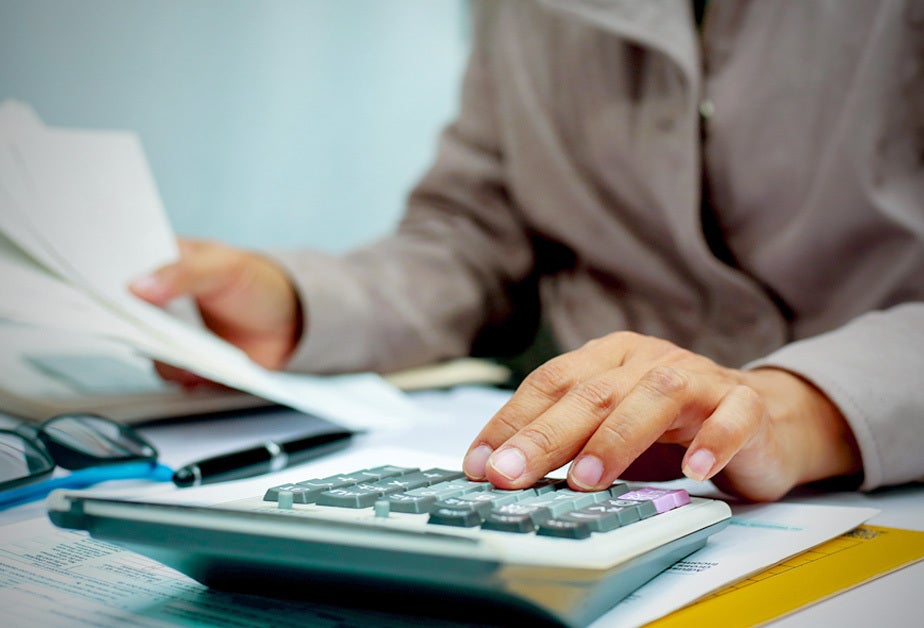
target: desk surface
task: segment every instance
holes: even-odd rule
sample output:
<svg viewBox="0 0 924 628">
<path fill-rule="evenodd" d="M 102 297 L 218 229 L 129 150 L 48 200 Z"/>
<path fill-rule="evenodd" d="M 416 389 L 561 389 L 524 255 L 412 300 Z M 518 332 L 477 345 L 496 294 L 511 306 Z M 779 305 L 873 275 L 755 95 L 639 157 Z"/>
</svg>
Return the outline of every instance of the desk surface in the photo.
<svg viewBox="0 0 924 628">
<path fill-rule="evenodd" d="M 461 460 L 464 451 L 487 419 L 505 400 L 504 392 L 480 389 L 462 389 L 452 392 L 416 393 L 418 400 L 439 417 L 434 423 L 413 431 L 397 430 L 360 436 L 359 446 L 413 448 Z M 776 621 L 775 625 L 791 627 L 823 625 L 829 622 L 847 626 L 887 625 L 891 626 L 914 625 L 911 612 L 920 605 L 915 600 L 924 577 L 924 562 L 920 562 Z M 164 463 L 179 466 L 194 459 L 250 443 L 257 439 L 290 437 L 302 432 L 303 418 L 287 410 L 257 417 L 234 417 L 177 424 L 152 425 L 140 428 L 159 447 Z M 924 484 L 865 494 L 852 493 L 798 494 L 785 499 L 792 503 L 821 504 L 870 507 L 881 510 L 868 523 L 882 526 L 924 530 Z M 0 513 L 0 525 L 44 515 L 43 504 L 37 503 Z"/>
</svg>

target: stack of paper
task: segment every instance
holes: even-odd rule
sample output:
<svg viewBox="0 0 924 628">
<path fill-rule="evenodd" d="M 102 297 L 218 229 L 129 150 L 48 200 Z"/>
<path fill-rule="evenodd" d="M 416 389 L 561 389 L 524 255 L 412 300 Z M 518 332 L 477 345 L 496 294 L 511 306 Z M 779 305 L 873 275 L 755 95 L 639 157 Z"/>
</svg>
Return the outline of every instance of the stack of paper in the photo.
<svg viewBox="0 0 924 628">
<path fill-rule="evenodd" d="M 371 374 L 330 377 L 315 377 L 271 372 L 256 365 L 244 353 L 201 327 L 188 303 L 181 316 L 161 310 L 132 296 L 127 289 L 128 282 L 176 258 L 179 252 L 137 137 L 129 133 L 75 130 L 47 127 L 26 104 L 9 101 L 0 104 L 0 276 L 3 286 L 0 301 L 0 317 L 39 327 L 99 337 L 131 348 L 145 356 L 192 371 L 212 381 L 351 426 L 362 427 L 401 425 L 416 418 L 414 407 L 396 388 Z"/>
</svg>

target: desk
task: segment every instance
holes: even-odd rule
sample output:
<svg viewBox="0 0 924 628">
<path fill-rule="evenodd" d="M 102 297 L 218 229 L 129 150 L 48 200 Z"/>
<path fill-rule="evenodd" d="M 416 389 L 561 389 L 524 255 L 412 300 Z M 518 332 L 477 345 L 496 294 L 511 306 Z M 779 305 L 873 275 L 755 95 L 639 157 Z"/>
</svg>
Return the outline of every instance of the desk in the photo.
<svg viewBox="0 0 924 628">
<path fill-rule="evenodd" d="M 506 393 L 481 389 L 460 389 L 452 393 L 440 392 L 415 393 L 416 399 L 434 414 L 434 423 L 414 430 L 397 430 L 359 436 L 355 445 L 359 448 L 414 447 L 461 461 L 464 451 L 487 419 L 504 401 Z M 794 627 L 836 624 L 851 626 L 885 625 L 892 626 L 913 625 L 911 614 L 918 605 L 919 583 L 924 581 L 924 561 L 777 621 L 774 625 Z M 141 429 L 160 449 L 165 463 L 174 466 L 260 438 L 284 438 L 300 433 L 302 418 L 294 413 L 283 411 L 264 417 L 228 418 L 179 424 L 150 425 Z M 843 493 L 793 495 L 785 500 L 790 502 L 872 507 L 882 511 L 868 522 L 883 526 L 924 530 L 924 486 L 911 486 L 869 494 Z M 0 514 L 0 525 L 44 515 L 43 504 L 35 503 Z"/>
</svg>

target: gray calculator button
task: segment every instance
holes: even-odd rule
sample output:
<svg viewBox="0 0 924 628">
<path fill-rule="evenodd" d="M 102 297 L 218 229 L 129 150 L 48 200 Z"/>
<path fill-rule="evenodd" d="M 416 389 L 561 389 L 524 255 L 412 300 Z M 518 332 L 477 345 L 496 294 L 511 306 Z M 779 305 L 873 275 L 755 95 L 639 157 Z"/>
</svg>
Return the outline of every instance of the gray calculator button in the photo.
<svg viewBox="0 0 924 628">
<path fill-rule="evenodd" d="M 440 468 L 432 468 L 420 472 L 424 475 L 429 478 L 429 484 L 436 484 L 442 482 L 463 478 L 465 477 L 464 472 L 448 470 Z"/>
<path fill-rule="evenodd" d="M 613 528 L 623 526 L 638 521 L 641 517 L 641 512 L 637 504 L 623 500 L 618 500 L 614 499 L 599 503 L 577 512 L 584 513 L 596 513 L 602 516 L 613 517 L 617 523 Z M 594 531 L 607 531 L 602 529 L 598 530 Z"/>
<path fill-rule="evenodd" d="M 514 503 L 518 501 L 518 495 L 515 491 L 504 494 L 493 491 L 483 491 L 481 492 L 464 494 L 455 498 L 463 502 L 467 502 L 477 504 L 481 504 L 485 503 L 489 504 L 491 508 L 510 503 Z"/>
<path fill-rule="evenodd" d="M 434 510 L 441 509 L 467 510 L 478 513 L 479 517 L 482 519 L 488 515 L 494 507 L 490 501 L 474 501 L 458 497 L 448 497 L 437 500 L 431 509 L 431 515 Z"/>
<path fill-rule="evenodd" d="M 590 537 L 592 532 L 588 522 L 562 519 L 548 519 L 539 525 L 537 531 L 537 535 L 574 539 L 582 539 Z"/>
<path fill-rule="evenodd" d="M 547 477 L 539 480 L 530 488 L 535 491 L 537 495 L 540 495 L 559 490 L 560 489 L 567 488 L 567 481 L 562 479 L 547 478 Z"/>
<path fill-rule="evenodd" d="M 371 483 L 371 486 L 386 492 L 383 494 L 392 494 L 398 492 L 403 492 L 412 489 L 426 486 L 426 479 L 422 477 L 414 477 L 420 474 L 412 474 L 407 476 L 388 477 Z"/>
<path fill-rule="evenodd" d="M 494 488 L 492 485 L 486 482 L 474 482 L 463 478 L 452 480 L 446 483 L 447 484 L 454 486 L 462 487 L 465 493 L 489 490 Z"/>
<path fill-rule="evenodd" d="M 531 505 L 519 503 L 506 504 L 496 507 L 492 510 L 492 514 L 515 516 L 523 515 L 527 516 L 536 524 L 552 517 L 552 513 L 550 509 L 539 504 Z"/>
<path fill-rule="evenodd" d="M 365 475 L 363 481 L 372 481 L 390 477 L 407 475 L 411 473 L 418 472 L 420 468 L 411 468 L 388 465 L 381 466 L 362 470 L 357 473 Z"/>
<path fill-rule="evenodd" d="M 462 527 L 476 527 L 482 524 L 484 517 L 473 509 L 463 508 L 439 507 L 434 507 L 430 512 L 428 524 L 443 525 Z"/>
<path fill-rule="evenodd" d="M 375 502 L 382 496 L 378 491 L 370 488 L 366 485 L 358 485 L 325 491 L 319 495 L 316 502 L 320 506 L 332 506 L 346 508 L 365 508 L 373 506 Z"/>
<path fill-rule="evenodd" d="M 391 482 L 396 485 L 405 485 L 405 490 L 409 490 L 431 485 L 434 483 L 433 479 L 424 472 L 416 472 L 407 475 L 385 478 L 380 481 Z"/>
<path fill-rule="evenodd" d="M 485 492 L 492 494 L 502 496 L 510 496 L 514 499 L 507 501 L 502 502 L 504 503 L 519 502 L 538 495 L 538 494 L 535 488 L 509 490 L 493 488 Z"/>
<path fill-rule="evenodd" d="M 356 484 L 362 480 L 350 475 L 338 475 L 325 478 L 317 479 L 311 479 L 295 483 L 306 488 L 318 488 L 322 490 L 327 490 L 335 488 L 340 488 Z"/>
<path fill-rule="evenodd" d="M 357 484 L 363 482 L 375 481 L 381 477 L 373 473 L 368 473 L 364 470 L 360 470 L 346 475 L 340 476 L 343 480 L 349 480 L 351 484 Z"/>
<path fill-rule="evenodd" d="M 561 489 L 556 493 L 559 495 L 567 495 L 573 498 L 574 509 L 583 508 L 592 504 L 603 501 L 612 497 L 608 490 L 588 492 L 575 491 L 571 489 Z"/>
<path fill-rule="evenodd" d="M 317 497 L 322 491 L 322 489 L 308 489 L 297 484 L 284 484 L 267 490 L 263 499 L 264 501 L 277 502 L 280 492 L 284 491 L 290 493 L 294 503 L 300 503 L 302 504 L 313 503 Z"/>
<path fill-rule="evenodd" d="M 428 513 L 436 502 L 437 498 L 432 495 L 424 495 L 420 496 L 410 495 L 406 493 L 397 493 L 387 497 L 391 512 L 397 512 L 419 514 Z"/>
<path fill-rule="evenodd" d="M 465 487 L 460 485 L 453 485 L 450 483 L 441 483 L 435 485 L 414 489 L 407 491 L 407 495 L 418 496 L 433 496 L 438 498 L 463 495 L 465 491 Z"/>
<path fill-rule="evenodd" d="M 587 524 L 592 531 L 597 532 L 607 532 L 620 527 L 632 521 L 637 520 L 637 512 L 632 511 L 636 519 L 629 518 L 626 522 L 620 519 L 620 511 L 607 508 L 601 504 L 596 504 L 587 508 L 566 513 L 558 518 L 564 521 L 582 522 Z"/>
<path fill-rule="evenodd" d="M 623 506 L 630 506 L 635 508 L 638 513 L 640 519 L 644 519 L 658 514 L 655 504 L 649 500 L 639 501 L 617 498 L 608 500 L 602 503 L 610 505 Z"/>
<path fill-rule="evenodd" d="M 536 524 L 528 514 L 504 514 L 494 510 L 485 519 L 482 528 L 488 530 L 493 530 L 518 533 L 526 533 L 533 532 L 536 528 Z"/>
<path fill-rule="evenodd" d="M 360 491 L 366 491 L 375 492 L 382 497 L 389 495 L 404 492 L 404 489 L 399 485 L 393 483 L 391 478 L 371 483 L 364 483 L 358 484 L 354 487 L 347 487 L 356 489 Z"/>
<path fill-rule="evenodd" d="M 564 513 L 575 509 L 575 501 L 574 497 L 568 494 L 561 493 L 561 491 L 556 491 L 523 500 L 520 504 L 540 506 L 547 508 L 552 514 L 552 516 L 558 516 Z"/>
</svg>

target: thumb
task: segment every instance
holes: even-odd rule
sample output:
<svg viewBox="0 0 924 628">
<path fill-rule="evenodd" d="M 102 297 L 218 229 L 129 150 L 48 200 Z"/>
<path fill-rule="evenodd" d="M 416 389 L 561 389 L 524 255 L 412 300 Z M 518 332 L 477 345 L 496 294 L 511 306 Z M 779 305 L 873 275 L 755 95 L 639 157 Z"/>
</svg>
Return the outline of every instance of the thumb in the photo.
<svg viewBox="0 0 924 628">
<path fill-rule="evenodd" d="M 238 269 L 236 251 L 227 247 L 213 243 L 185 241 L 181 241 L 181 256 L 179 260 L 133 280 L 129 285 L 129 290 L 138 297 L 155 305 L 163 306 L 180 296 L 187 295 L 198 297 L 219 291 L 233 281 L 235 274 Z"/>
<path fill-rule="evenodd" d="M 136 296 L 148 302 L 162 307 L 181 294 L 172 278 L 176 274 L 175 263 L 161 268 L 154 272 L 135 279 L 129 285 L 129 290 Z"/>
</svg>

